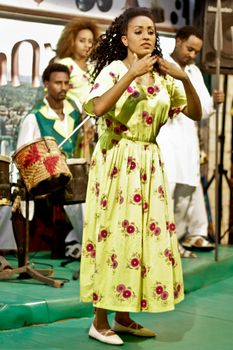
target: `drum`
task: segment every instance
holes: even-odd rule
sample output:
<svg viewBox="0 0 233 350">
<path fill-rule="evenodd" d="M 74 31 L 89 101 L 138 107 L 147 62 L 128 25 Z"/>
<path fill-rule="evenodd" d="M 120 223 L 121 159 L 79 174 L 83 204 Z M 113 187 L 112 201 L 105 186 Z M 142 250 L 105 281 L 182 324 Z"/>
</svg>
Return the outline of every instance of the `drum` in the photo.
<svg viewBox="0 0 233 350">
<path fill-rule="evenodd" d="M 9 179 L 9 167 L 11 162 L 11 158 L 7 156 L 1 155 L 0 156 L 0 206 L 5 205 L 11 205 L 11 191 Z"/>
<path fill-rule="evenodd" d="M 43 196 L 62 188 L 71 180 L 72 176 L 64 156 L 59 149 L 54 137 L 44 137 L 34 141 L 34 142 L 26 144 L 19 148 L 12 156 L 13 160 L 18 168 L 21 177 L 29 194 L 35 197 Z"/>
<path fill-rule="evenodd" d="M 48 196 L 49 202 L 52 204 L 59 204 L 66 205 L 78 203 L 82 203 L 86 201 L 86 195 L 88 180 L 88 176 L 89 166 L 85 158 L 72 158 L 67 160 L 67 164 L 72 174 L 72 178 L 70 182 L 62 189 L 58 190 L 58 191 L 53 193 Z"/>
</svg>

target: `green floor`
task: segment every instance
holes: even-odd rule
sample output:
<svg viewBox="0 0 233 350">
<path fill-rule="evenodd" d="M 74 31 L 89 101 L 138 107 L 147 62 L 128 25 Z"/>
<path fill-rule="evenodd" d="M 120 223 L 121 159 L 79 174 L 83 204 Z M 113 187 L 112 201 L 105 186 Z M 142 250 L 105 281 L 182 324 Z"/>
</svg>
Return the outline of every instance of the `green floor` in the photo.
<svg viewBox="0 0 233 350">
<path fill-rule="evenodd" d="M 136 314 L 134 318 L 145 325 L 155 330 L 158 334 L 157 339 L 143 339 L 125 335 L 121 337 L 125 340 L 124 349 L 149 350 L 156 349 L 163 350 L 233 350 L 233 247 L 220 247 L 219 262 L 214 261 L 214 253 L 199 253 L 198 259 L 182 259 L 186 289 L 186 297 L 184 302 L 177 306 L 175 311 L 157 314 Z M 55 277 L 71 279 L 61 288 L 54 288 L 32 280 L 22 281 L 14 279 L 10 281 L 0 281 L 0 330 L 0 350 L 6 350 L 43 349 L 47 350 L 70 349 L 109 349 L 113 347 L 88 338 L 87 332 L 92 320 L 92 306 L 80 304 L 78 295 L 79 281 L 72 281 L 72 274 L 78 267 L 78 263 L 73 263 L 65 268 L 60 267 L 60 261 L 48 259 L 46 255 L 38 257 L 38 261 L 54 264 Z M 40 325 L 25 327 L 22 326 L 36 323 Z M 114 316 L 110 314 L 110 319 Z"/>
</svg>

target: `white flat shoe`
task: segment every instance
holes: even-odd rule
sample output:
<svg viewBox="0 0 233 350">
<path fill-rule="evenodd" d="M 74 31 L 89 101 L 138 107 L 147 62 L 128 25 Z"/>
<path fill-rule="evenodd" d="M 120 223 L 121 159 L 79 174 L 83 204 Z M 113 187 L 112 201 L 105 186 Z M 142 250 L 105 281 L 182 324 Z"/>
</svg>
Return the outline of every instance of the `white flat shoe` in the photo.
<svg viewBox="0 0 233 350">
<path fill-rule="evenodd" d="M 101 342 L 114 345 L 121 345 L 124 343 L 120 337 L 116 334 L 110 335 L 108 335 L 110 331 L 111 332 L 113 331 L 110 329 L 103 333 L 98 332 L 92 323 L 90 330 L 89 331 L 89 336 Z"/>
<path fill-rule="evenodd" d="M 136 336 L 147 337 L 156 337 L 157 335 L 155 332 L 145 327 L 139 328 L 139 325 L 135 322 L 133 322 L 127 327 L 120 324 L 115 320 L 114 319 L 111 329 L 116 332 L 128 333 Z M 131 327 L 135 324 L 138 326 L 135 328 Z"/>
</svg>

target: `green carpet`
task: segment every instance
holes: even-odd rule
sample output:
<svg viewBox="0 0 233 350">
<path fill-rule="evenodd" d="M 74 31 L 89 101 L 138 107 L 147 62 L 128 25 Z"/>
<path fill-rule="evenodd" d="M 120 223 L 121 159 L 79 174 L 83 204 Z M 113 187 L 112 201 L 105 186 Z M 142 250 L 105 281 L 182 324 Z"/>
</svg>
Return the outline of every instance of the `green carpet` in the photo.
<svg viewBox="0 0 233 350">
<path fill-rule="evenodd" d="M 176 310 L 171 312 L 156 314 L 135 314 L 133 318 L 146 326 L 150 327 L 155 330 L 158 334 L 157 338 L 144 339 L 127 335 L 121 335 L 124 342 L 123 349 L 130 350 L 232 350 L 233 346 L 233 277 L 231 277 L 209 286 L 192 292 L 188 294 L 183 302 L 177 306 Z M 64 350 L 77 349 L 94 350 L 113 349 L 117 347 L 100 343 L 88 337 L 88 330 L 93 318 L 79 318 L 38 326 L 28 327 L 0 332 L 0 350 L 34 350 L 38 349 L 51 350 Z M 113 313 L 108 318 L 113 319 Z"/>
<path fill-rule="evenodd" d="M 79 298 L 79 280 L 73 280 L 72 276 L 75 271 L 79 269 L 79 262 L 74 262 L 64 267 L 60 266 L 61 260 L 50 259 L 50 252 L 40 253 L 29 259 L 31 264 L 35 264 L 35 268 L 46 268 L 52 265 L 55 278 L 67 280 L 62 288 L 55 288 L 41 283 L 32 279 L 28 279 L 22 280 L 15 277 L 10 280 L 0 280 L 0 330 L 6 330 L 17 329 L 26 326 L 44 324 L 49 324 L 57 321 L 75 318 L 75 321 L 69 321 L 67 325 L 75 323 L 80 321 L 85 323 L 82 318 L 92 317 L 93 309 L 91 304 L 80 303 Z M 225 247 L 221 246 L 219 252 L 219 261 L 215 263 L 214 256 L 214 252 L 202 253 L 198 253 L 198 259 L 182 259 L 186 295 L 186 299 L 190 296 L 192 301 L 193 296 L 205 291 L 209 286 L 216 285 L 222 281 L 223 285 L 228 278 L 233 277 L 233 246 Z M 8 262 L 10 262 L 13 267 L 17 267 L 17 261 L 15 257 L 7 257 Z M 223 305 L 219 306 L 218 318 L 222 311 L 227 314 L 228 305 L 226 303 L 226 311 Z M 188 314 L 193 315 L 192 306 L 187 306 Z M 183 309 L 183 305 L 186 305 L 186 301 L 177 307 L 178 311 Z M 212 305 L 211 307 L 215 306 L 214 311 L 218 310 L 217 305 Z M 208 298 L 208 303 L 211 303 Z M 52 326 L 57 328 L 57 325 Z M 163 315 L 162 318 L 167 317 Z"/>
</svg>

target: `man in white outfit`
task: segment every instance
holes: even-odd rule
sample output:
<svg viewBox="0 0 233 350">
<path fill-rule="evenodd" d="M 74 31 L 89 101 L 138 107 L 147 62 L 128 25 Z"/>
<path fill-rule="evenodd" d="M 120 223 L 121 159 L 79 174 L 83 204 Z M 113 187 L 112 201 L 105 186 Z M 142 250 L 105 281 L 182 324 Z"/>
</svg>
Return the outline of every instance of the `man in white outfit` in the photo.
<svg viewBox="0 0 233 350">
<path fill-rule="evenodd" d="M 172 197 L 174 202 L 174 212 L 176 224 L 177 235 L 180 245 L 180 252 L 182 257 L 197 257 L 191 250 L 213 249 L 214 245 L 208 241 L 208 221 L 203 191 L 200 179 L 200 154 L 197 123 L 180 113 L 176 118 L 170 119 L 161 129 L 157 139 L 163 155 Z M 175 63 L 185 70 L 198 93 L 202 106 L 202 120 L 208 118 L 214 114 L 214 103 L 222 103 L 224 99 L 224 94 L 219 91 L 214 91 L 212 99 L 207 89 L 202 75 L 198 67 L 194 64 L 195 60 L 203 45 L 203 40 L 201 35 L 196 28 L 189 26 L 185 26 L 178 30 L 176 37 L 175 47 L 173 51 L 166 59 Z"/>
</svg>

